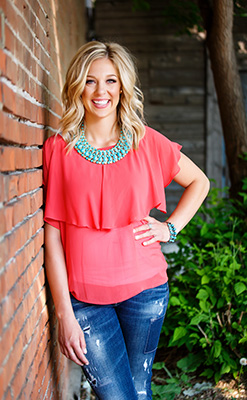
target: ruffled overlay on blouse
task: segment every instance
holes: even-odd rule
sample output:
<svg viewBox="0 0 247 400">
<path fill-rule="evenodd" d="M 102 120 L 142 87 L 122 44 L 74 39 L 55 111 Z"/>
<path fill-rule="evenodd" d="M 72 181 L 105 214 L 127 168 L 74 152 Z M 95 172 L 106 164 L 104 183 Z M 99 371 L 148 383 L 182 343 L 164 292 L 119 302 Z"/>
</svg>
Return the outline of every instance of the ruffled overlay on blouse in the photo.
<svg viewBox="0 0 247 400">
<path fill-rule="evenodd" d="M 66 143 L 60 135 L 54 136 L 47 139 L 44 145 L 44 159 L 43 166 L 45 198 L 45 213 L 44 220 L 60 230 L 65 254 L 70 292 L 77 298 L 82 301 L 99 304 L 107 304 L 122 301 L 146 289 L 163 283 L 167 280 L 166 269 L 167 265 L 158 243 L 146 247 L 134 238 L 133 227 L 138 226 L 154 207 L 166 213 L 165 189 L 179 171 L 180 145 L 169 140 L 161 134 L 146 126 L 146 134 L 140 142 L 138 150 L 132 150 L 121 160 L 112 164 L 94 164 L 86 160 L 74 149 L 67 155 Z"/>
</svg>

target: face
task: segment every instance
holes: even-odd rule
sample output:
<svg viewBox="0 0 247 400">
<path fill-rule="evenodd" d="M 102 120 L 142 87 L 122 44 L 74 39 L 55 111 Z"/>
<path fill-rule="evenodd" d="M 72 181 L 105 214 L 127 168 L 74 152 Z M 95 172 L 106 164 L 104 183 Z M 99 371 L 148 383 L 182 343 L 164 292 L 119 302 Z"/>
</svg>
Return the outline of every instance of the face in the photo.
<svg viewBox="0 0 247 400">
<path fill-rule="evenodd" d="M 117 71 L 113 63 L 108 58 L 103 58 L 94 61 L 91 65 L 87 75 L 86 84 L 82 96 L 82 100 L 85 110 L 85 118 L 103 118 L 110 117 L 116 120 L 117 116 L 117 107 L 120 97 L 120 82 Z"/>
</svg>

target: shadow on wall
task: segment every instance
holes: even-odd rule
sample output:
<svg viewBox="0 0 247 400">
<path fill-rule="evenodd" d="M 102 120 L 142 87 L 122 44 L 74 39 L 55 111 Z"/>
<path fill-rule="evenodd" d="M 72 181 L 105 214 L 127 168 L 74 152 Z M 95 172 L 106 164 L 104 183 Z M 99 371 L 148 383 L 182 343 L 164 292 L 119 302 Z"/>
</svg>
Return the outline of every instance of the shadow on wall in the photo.
<svg viewBox="0 0 247 400">
<path fill-rule="evenodd" d="M 58 325 L 55 313 L 55 310 L 51 294 L 48 283 L 46 281 L 46 288 L 47 306 L 49 318 L 49 339 L 48 343 L 50 356 L 50 361 L 52 365 L 51 381 L 55 383 L 59 381 L 60 374 L 59 373 L 61 366 L 60 367 L 61 359 L 64 357 L 60 351 L 59 346 L 57 339 L 57 333 Z M 67 384 L 63 386 L 63 391 L 61 394 L 59 389 L 59 385 L 54 385 L 55 393 L 55 399 L 70 400 L 80 400 L 81 385 L 82 377 L 82 371 L 81 367 L 76 364 L 72 361 L 68 360 L 68 369 Z"/>
<path fill-rule="evenodd" d="M 45 285 L 46 295 L 46 304 L 48 313 L 49 335 L 47 343 L 47 347 L 49 354 L 50 372 L 50 385 L 53 385 L 53 398 L 61 400 L 80 400 L 82 372 L 81 367 L 69 360 L 61 353 L 57 337 L 58 323 L 56 316 L 55 309 L 47 278 L 46 279 Z M 42 96 L 42 104 L 45 105 L 42 111 L 45 130 L 44 140 L 56 133 L 58 126 L 58 122 L 61 114 L 60 95 L 63 85 L 61 67 L 61 55 L 58 32 L 57 19 L 57 12 L 54 0 L 51 0 L 51 6 L 53 14 L 51 24 L 54 34 L 55 57 L 54 62 L 56 66 L 56 89 L 54 92 L 54 83 L 42 70 L 42 77 L 41 81 L 43 85 Z"/>
</svg>

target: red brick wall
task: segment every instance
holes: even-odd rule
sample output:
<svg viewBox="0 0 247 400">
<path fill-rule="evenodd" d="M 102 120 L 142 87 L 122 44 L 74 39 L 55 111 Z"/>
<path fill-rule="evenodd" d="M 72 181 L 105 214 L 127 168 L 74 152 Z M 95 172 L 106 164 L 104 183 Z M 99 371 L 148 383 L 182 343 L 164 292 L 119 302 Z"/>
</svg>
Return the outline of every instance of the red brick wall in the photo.
<svg viewBox="0 0 247 400">
<path fill-rule="evenodd" d="M 0 7 L 0 185 L 0 384 L 0 399 L 64 399 L 68 372 L 67 362 L 58 349 L 53 305 L 45 282 L 43 238 L 42 145 L 46 137 L 56 131 L 61 113 L 60 94 L 65 70 L 72 55 L 85 40 L 84 5 L 82 0 L 1 0 Z"/>
</svg>

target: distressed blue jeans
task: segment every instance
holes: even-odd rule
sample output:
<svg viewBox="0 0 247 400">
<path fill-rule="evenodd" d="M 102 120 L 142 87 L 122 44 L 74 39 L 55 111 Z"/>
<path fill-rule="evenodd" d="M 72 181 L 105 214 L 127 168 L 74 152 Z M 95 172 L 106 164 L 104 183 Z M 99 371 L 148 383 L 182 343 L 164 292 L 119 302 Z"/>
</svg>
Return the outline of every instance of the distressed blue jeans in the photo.
<svg viewBox="0 0 247 400">
<path fill-rule="evenodd" d="M 77 300 L 71 294 L 71 301 L 76 318 L 84 332 L 87 348 L 87 357 L 89 365 L 83 367 L 84 373 L 99 400 L 152 400 L 151 382 L 153 361 L 158 344 L 160 333 L 168 303 L 169 293 L 168 282 L 155 288 L 145 290 L 139 294 L 125 301 L 110 305 L 97 305 L 85 303 Z"/>
</svg>

